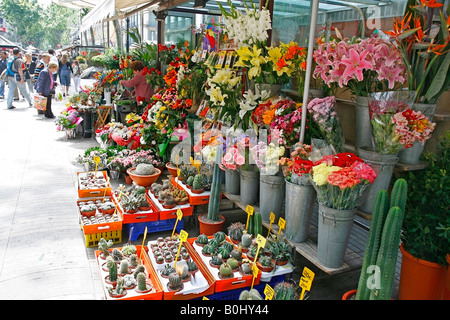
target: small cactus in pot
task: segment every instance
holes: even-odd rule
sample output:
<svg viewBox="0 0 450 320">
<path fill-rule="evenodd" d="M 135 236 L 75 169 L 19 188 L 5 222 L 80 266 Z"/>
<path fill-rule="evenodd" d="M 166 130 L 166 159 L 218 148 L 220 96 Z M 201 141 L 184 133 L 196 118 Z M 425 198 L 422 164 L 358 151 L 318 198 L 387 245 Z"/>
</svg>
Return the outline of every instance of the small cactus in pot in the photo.
<svg viewBox="0 0 450 320">
<path fill-rule="evenodd" d="M 241 238 L 241 242 L 242 248 L 248 250 L 252 243 L 252 235 L 248 233 L 244 232 L 244 233 Z"/>
<path fill-rule="evenodd" d="M 210 261 L 210 265 L 214 267 L 218 267 L 217 268 L 223 263 L 223 259 L 221 255 L 222 254 L 216 254 L 214 255 L 213 255 Z"/>
<path fill-rule="evenodd" d="M 124 275 L 130 273 L 129 263 L 127 259 L 123 259 L 120 264 L 119 274 Z"/>
<path fill-rule="evenodd" d="M 228 258 L 226 262 L 227 262 L 227 264 L 233 269 L 231 270 L 235 270 L 239 268 L 239 261 L 232 257 L 231 257 L 229 258 Z"/>
<path fill-rule="evenodd" d="M 228 230 L 228 235 L 233 242 L 235 243 L 239 243 L 241 241 L 242 237 L 243 233 L 244 235 L 245 226 L 242 222 L 231 223 L 230 225 L 227 230 Z"/>
<path fill-rule="evenodd" d="M 245 275 L 251 274 L 252 272 L 252 265 L 249 259 L 244 259 L 242 263 L 240 268 L 240 272 Z"/>
<path fill-rule="evenodd" d="M 198 267 L 196 263 L 192 259 L 188 261 L 187 260 L 188 271 L 192 274 L 193 274 L 198 271 Z"/>
<path fill-rule="evenodd" d="M 204 190 L 203 180 L 203 176 L 200 174 L 196 174 L 192 183 L 192 186 L 191 191 L 194 193 L 202 193 Z"/>
<path fill-rule="evenodd" d="M 228 278 L 233 277 L 233 273 L 232 268 L 228 263 L 225 262 L 221 264 L 219 268 L 219 276 L 222 278 Z"/>
<path fill-rule="evenodd" d="M 107 267 L 109 271 L 109 274 L 106 276 L 105 281 L 110 284 L 116 285 L 118 274 L 117 269 L 117 265 L 116 263 L 111 256 L 109 256 L 106 261 Z"/>
<path fill-rule="evenodd" d="M 196 244 L 200 246 L 204 246 L 204 245 L 208 244 L 208 236 L 204 234 L 200 234 L 195 241 Z"/>
<path fill-rule="evenodd" d="M 178 291 L 182 289 L 183 287 L 183 285 L 181 277 L 177 272 L 172 272 L 169 276 L 168 278 L 169 282 L 167 287 L 168 287 L 169 290 L 174 291 Z"/>
<path fill-rule="evenodd" d="M 139 272 L 137 275 L 137 280 L 136 278 L 137 284 L 137 286 L 135 290 L 140 293 L 144 293 L 148 292 L 153 289 L 152 288 L 153 286 L 147 282 L 147 275 L 143 272 Z"/>
</svg>

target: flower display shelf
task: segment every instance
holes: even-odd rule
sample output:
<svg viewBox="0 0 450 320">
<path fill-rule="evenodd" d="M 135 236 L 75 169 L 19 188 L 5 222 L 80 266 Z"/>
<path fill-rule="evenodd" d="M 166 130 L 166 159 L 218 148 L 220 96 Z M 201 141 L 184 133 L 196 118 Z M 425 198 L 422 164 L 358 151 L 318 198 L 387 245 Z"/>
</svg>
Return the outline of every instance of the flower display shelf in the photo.
<svg viewBox="0 0 450 320">
<path fill-rule="evenodd" d="M 179 209 L 183 212 L 183 216 L 192 216 L 194 207 L 192 207 L 189 203 L 182 205 L 177 205 L 170 209 L 165 209 L 162 205 L 152 193 L 148 190 L 147 189 L 146 194 L 147 198 L 152 207 L 152 210 L 156 212 L 157 210 L 159 213 L 159 220 L 171 219 L 176 218 L 176 214 L 178 209 Z"/>
<path fill-rule="evenodd" d="M 218 271 L 219 269 L 210 265 L 211 257 L 205 256 L 202 252 L 202 247 L 195 243 L 196 238 L 191 238 L 187 240 L 195 250 L 198 255 L 201 259 L 203 263 L 208 269 L 213 276 L 216 282 L 215 287 L 215 292 L 222 292 L 242 288 L 246 288 L 251 286 L 253 281 L 253 274 L 244 275 L 239 271 L 233 271 L 233 277 L 227 279 L 223 279 L 219 277 Z M 262 274 L 259 270 L 258 275 L 255 279 L 253 284 L 255 285 L 259 284 Z M 213 238 L 213 236 L 208 236 L 209 239 Z M 226 241 L 232 242 L 227 239 Z"/>
<path fill-rule="evenodd" d="M 215 286 L 215 279 L 189 242 L 185 242 L 182 246 L 186 248 L 191 258 L 198 266 L 198 270 L 193 274 L 189 274 L 189 278 L 183 282 L 183 288 L 178 291 L 173 291 L 168 288 L 168 278 L 162 276 L 161 272 L 166 264 L 170 264 L 173 267 L 175 263 L 175 256 L 173 261 L 169 263 L 165 262 L 161 264 L 156 263 L 155 258 L 150 249 L 148 253 L 149 258 L 156 272 L 158 278 L 163 288 L 163 300 L 187 300 L 194 299 L 213 294 Z M 185 259 L 178 259 L 176 266 L 177 267 L 186 263 Z M 149 248 L 158 241 L 153 240 L 148 242 L 147 248 Z"/>
<path fill-rule="evenodd" d="M 102 268 L 102 266 L 106 260 L 100 257 L 101 251 L 97 250 L 95 251 L 96 259 L 99 268 L 100 278 L 103 282 L 103 288 L 106 300 L 163 300 L 163 293 L 162 286 L 159 280 L 146 252 L 145 251 L 148 248 L 144 247 L 144 252 L 141 254 L 142 246 L 138 245 L 136 247 L 137 250 L 136 253 L 138 257 L 141 256 L 141 261 L 145 268 L 148 276 L 148 281 L 153 285 L 153 289 L 148 292 L 144 293 L 137 292 L 136 288 L 127 289 L 127 293 L 125 296 L 118 298 L 114 298 L 109 295 L 108 288 L 112 286 L 105 282 L 105 278 L 109 273 Z"/>
<path fill-rule="evenodd" d="M 159 211 L 155 210 L 151 205 L 150 209 L 145 211 L 139 210 L 135 213 L 126 213 L 122 207 L 118 198 L 117 192 L 113 192 L 112 196 L 118 204 L 119 208 L 123 215 L 123 223 L 125 224 L 146 222 L 155 221 L 159 220 Z"/>
<path fill-rule="evenodd" d="M 199 205 L 208 204 L 211 193 L 210 191 L 205 191 L 201 193 L 197 194 L 192 192 L 191 189 L 186 186 L 183 182 L 178 180 L 178 178 L 172 178 L 171 181 L 173 185 L 178 187 L 178 188 L 183 190 L 187 192 L 188 194 L 189 199 L 189 203 L 192 205 Z"/>
<path fill-rule="evenodd" d="M 77 172 L 78 198 L 83 198 L 105 196 L 105 195 L 110 196 L 112 192 L 112 186 L 110 182 L 106 171 L 87 171 L 85 172 Z"/>
</svg>

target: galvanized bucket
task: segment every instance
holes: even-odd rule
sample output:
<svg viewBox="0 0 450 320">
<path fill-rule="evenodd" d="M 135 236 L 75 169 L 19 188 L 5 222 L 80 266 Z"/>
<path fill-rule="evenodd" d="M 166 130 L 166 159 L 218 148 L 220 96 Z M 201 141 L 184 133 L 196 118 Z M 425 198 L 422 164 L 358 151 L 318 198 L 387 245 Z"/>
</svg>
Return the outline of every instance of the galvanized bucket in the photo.
<svg viewBox="0 0 450 320">
<path fill-rule="evenodd" d="M 425 142 L 421 142 L 417 141 L 411 148 L 401 150 L 399 153 L 399 162 L 406 164 L 417 164 L 420 162 L 420 158 L 423 152 L 425 146 Z M 415 111 L 420 111 L 429 118 L 430 122 L 435 114 L 436 108 L 436 104 L 426 104 L 416 103 L 411 107 Z"/>
<path fill-rule="evenodd" d="M 377 174 L 377 176 L 374 182 L 366 188 L 365 192 L 361 196 L 359 204 L 359 209 L 364 212 L 368 213 L 372 213 L 374 202 L 379 191 L 382 190 L 388 190 L 391 179 L 393 173 L 394 167 L 398 160 L 397 154 L 383 154 L 358 148 L 358 153 L 359 157 L 372 166 L 372 167 Z"/>
<path fill-rule="evenodd" d="M 372 145 L 372 139 L 371 126 L 369 114 L 369 107 L 368 97 L 358 96 L 356 97 L 355 112 L 356 119 L 355 126 L 355 147 L 368 147 Z"/>
<path fill-rule="evenodd" d="M 339 268 L 342 266 L 355 215 L 356 213 L 356 209 L 350 210 L 340 210 L 327 207 L 319 203 L 318 216 L 318 232 L 317 257 L 319 262 L 324 266 L 330 268 Z"/>
<path fill-rule="evenodd" d="M 225 191 L 229 194 L 235 195 L 239 195 L 240 191 L 240 175 L 238 170 L 225 170 Z"/>
<path fill-rule="evenodd" d="M 245 205 L 252 205 L 258 202 L 259 188 L 259 171 L 251 170 L 240 170 L 240 194 L 241 202 Z"/>
<path fill-rule="evenodd" d="M 294 242 L 302 242 L 306 241 L 308 237 L 313 206 L 316 198 L 316 192 L 311 183 L 307 184 L 296 184 L 286 181 L 285 204 L 286 238 Z"/>
<path fill-rule="evenodd" d="M 260 174 L 259 199 L 259 206 L 260 212 L 262 216 L 262 220 L 266 222 L 270 222 L 270 213 L 273 212 L 275 216 L 275 223 L 279 220 L 280 216 L 284 218 L 284 212 L 282 211 L 284 198 L 285 198 L 285 181 L 283 176 L 273 175 L 266 175 Z"/>
</svg>

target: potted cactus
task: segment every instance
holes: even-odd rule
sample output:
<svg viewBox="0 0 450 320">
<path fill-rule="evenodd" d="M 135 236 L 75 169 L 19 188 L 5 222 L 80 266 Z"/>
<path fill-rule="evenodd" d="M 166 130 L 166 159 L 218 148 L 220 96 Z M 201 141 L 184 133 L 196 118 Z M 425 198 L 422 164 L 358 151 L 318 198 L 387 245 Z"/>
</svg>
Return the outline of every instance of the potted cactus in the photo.
<svg viewBox="0 0 450 320">
<path fill-rule="evenodd" d="M 108 256 L 107 260 L 106 258 L 106 264 L 109 271 L 109 273 L 105 278 L 105 282 L 112 285 L 114 287 L 116 286 L 117 282 L 118 274 L 117 269 L 117 265 L 113 258 L 111 256 Z"/>
<path fill-rule="evenodd" d="M 219 270 L 219 277 L 222 279 L 226 279 L 234 277 L 232 267 L 226 262 L 224 262 L 220 265 Z"/>
<path fill-rule="evenodd" d="M 138 186 L 150 187 L 159 177 L 162 171 L 150 164 L 144 163 L 139 163 L 136 167 L 127 169 L 127 172 L 130 177 Z"/>
<path fill-rule="evenodd" d="M 204 192 L 204 188 L 203 177 L 201 174 L 196 174 L 194 177 L 191 188 L 191 192 L 197 194 L 203 193 Z"/>
<path fill-rule="evenodd" d="M 87 217 L 95 216 L 97 208 L 98 207 L 94 204 L 84 204 L 86 205 L 82 205 L 80 208 L 81 215 Z"/>
<path fill-rule="evenodd" d="M 110 254 L 109 248 L 114 244 L 113 240 L 111 240 L 111 239 L 107 241 L 103 238 L 101 238 L 98 244 L 98 250 L 102 251 L 101 252 L 99 256 L 103 259 L 107 259 L 107 258 Z"/>
<path fill-rule="evenodd" d="M 112 287 L 108 288 L 108 292 L 111 297 L 115 298 L 119 298 L 125 296 L 127 293 L 127 289 L 125 289 L 124 280 L 121 276 L 117 279 L 117 283 L 115 287 Z"/>
<path fill-rule="evenodd" d="M 274 289 L 274 293 L 273 300 L 299 300 L 300 296 L 299 292 L 298 292 L 301 288 L 297 285 L 290 281 L 282 281 L 275 285 Z"/>
<path fill-rule="evenodd" d="M 181 276 L 176 272 L 172 272 L 168 277 L 168 279 L 169 281 L 167 286 L 170 291 L 178 291 L 182 290 L 184 285 L 183 284 Z"/>
<path fill-rule="evenodd" d="M 195 241 L 195 245 L 196 244 L 203 247 L 204 246 L 208 244 L 208 236 L 204 234 L 200 234 Z"/>
<path fill-rule="evenodd" d="M 153 286 L 149 283 L 147 281 L 147 275 L 143 272 L 139 272 L 136 277 L 137 286 L 135 289 L 136 292 L 141 293 L 146 293 L 152 290 Z"/>
<path fill-rule="evenodd" d="M 221 181 L 220 172 L 221 170 L 219 166 L 221 162 L 222 156 L 222 146 L 216 146 L 215 162 L 213 166 L 213 170 L 211 188 L 211 192 L 208 207 L 208 214 L 203 214 L 198 217 L 200 229 L 200 234 L 212 235 L 219 231 L 221 231 L 225 220 L 223 216 L 219 214 L 221 195 Z"/>
<path fill-rule="evenodd" d="M 109 214 L 113 214 L 115 210 L 116 206 L 112 201 L 106 201 L 100 205 L 99 211 L 104 215 Z"/>
<path fill-rule="evenodd" d="M 230 225 L 227 230 L 228 230 L 228 235 L 231 240 L 236 244 L 240 242 L 245 229 L 245 225 L 241 222 L 231 223 Z"/>
<path fill-rule="evenodd" d="M 191 275 L 193 275 L 198 271 L 198 267 L 196 263 L 191 259 L 188 261 L 187 262 L 188 270 Z"/>
<path fill-rule="evenodd" d="M 244 259 L 239 269 L 239 272 L 243 275 L 248 275 L 252 274 L 252 264 L 250 260 L 248 259 Z"/>
<path fill-rule="evenodd" d="M 366 245 L 361 273 L 355 299 L 358 300 L 390 300 L 392 296 L 396 264 L 398 253 L 398 245 L 400 241 L 400 236 L 407 196 L 407 182 L 403 179 L 397 179 L 393 186 L 390 199 L 386 190 L 380 190 L 377 195 L 374 205 L 372 215 L 371 226 Z M 374 278 L 373 271 L 373 266 L 378 266 L 380 275 L 379 287 L 375 284 L 369 286 L 370 277 Z"/>
<path fill-rule="evenodd" d="M 222 263 L 223 263 L 223 259 L 221 255 L 222 254 L 214 254 L 213 256 L 212 254 L 211 260 L 209 262 L 212 267 L 219 268 Z"/>
<path fill-rule="evenodd" d="M 257 262 L 257 266 L 261 271 L 266 272 L 271 272 L 273 269 L 275 265 L 275 264 L 274 260 L 271 257 L 264 255 L 260 257 L 259 257 Z"/>
</svg>

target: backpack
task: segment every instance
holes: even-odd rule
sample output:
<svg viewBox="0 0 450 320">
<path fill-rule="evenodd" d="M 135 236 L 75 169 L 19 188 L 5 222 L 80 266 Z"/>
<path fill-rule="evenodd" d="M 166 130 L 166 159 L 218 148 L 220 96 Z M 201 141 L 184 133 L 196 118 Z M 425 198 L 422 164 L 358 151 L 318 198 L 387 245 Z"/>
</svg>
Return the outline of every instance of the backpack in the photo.
<svg viewBox="0 0 450 320">
<path fill-rule="evenodd" d="M 18 72 L 19 71 L 15 70 L 14 62 L 17 58 L 17 57 L 11 60 L 11 59 L 8 60 L 7 69 L 6 68 L 7 75 L 12 77 L 16 74 L 18 74 Z"/>
</svg>

